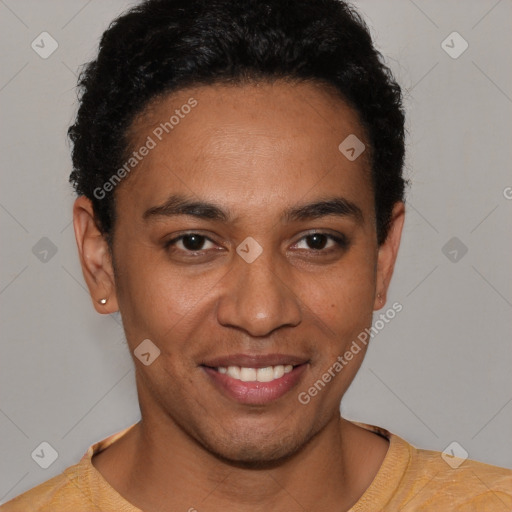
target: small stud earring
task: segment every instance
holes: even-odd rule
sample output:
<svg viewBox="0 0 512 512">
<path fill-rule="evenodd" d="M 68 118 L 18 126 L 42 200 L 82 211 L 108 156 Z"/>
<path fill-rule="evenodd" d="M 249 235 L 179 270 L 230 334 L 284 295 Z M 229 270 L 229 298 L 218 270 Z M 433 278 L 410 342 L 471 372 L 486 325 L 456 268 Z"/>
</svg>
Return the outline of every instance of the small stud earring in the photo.
<svg viewBox="0 0 512 512">
<path fill-rule="evenodd" d="M 102 305 L 105 305 L 106 304 L 108 299 L 107 298 L 103 298 L 99 300 L 98 299 L 98 303 Z"/>
<path fill-rule="evenodd" d="M 377 295 L 378 300 L 379 298 L 379 303 L 381 304 L 383 303 L 383 299 L 381 294 L 379 292 Z"/>
</svg>

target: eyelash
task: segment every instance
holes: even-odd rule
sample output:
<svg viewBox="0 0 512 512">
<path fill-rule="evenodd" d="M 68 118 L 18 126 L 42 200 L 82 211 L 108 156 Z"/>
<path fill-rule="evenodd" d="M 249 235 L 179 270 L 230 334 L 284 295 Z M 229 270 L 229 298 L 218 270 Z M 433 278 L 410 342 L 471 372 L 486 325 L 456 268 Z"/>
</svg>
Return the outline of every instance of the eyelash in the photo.
<svg viewBox="0 0 512 512">
<path fill-rule="evenodd" d="M 296 245 L 310 237 L 316 235 L 324 236 L 329 240 L 333 241 L 336 245 L 336 247 L 332 247 L 325 249 L 300 249 L 310 251 L 319 255 L 323 254 L 325 255 L 337 250 L 346 250 L 349 245 L 349 240 L 343 235 L 338 235 L 338 236 L 323 232 L 317 231 L 306 234 L 293 245 Z M 206 236 L 196 232 L 190 232 L 181 235 L 170 240 L 165 243 L 164 248 L 168 249 L 184 239 L 191 236 L 197 236 L 205 240 L 215 244 L 215 242 Z M 201 249 L 194 251 L 187 249 L 179 249 L 180 251 L 188 253 L 190 255 L 197 255 L 204 254 L 205 249 Z"/>
</svg>

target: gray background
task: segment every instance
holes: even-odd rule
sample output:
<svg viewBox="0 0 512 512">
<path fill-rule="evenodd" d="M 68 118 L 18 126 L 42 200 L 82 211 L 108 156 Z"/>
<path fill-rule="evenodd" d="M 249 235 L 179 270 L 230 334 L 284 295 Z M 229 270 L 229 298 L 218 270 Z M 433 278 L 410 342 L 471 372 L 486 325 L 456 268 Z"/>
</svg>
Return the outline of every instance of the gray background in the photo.
<svg viewBox="0 0 512 512">
<path fill-rule="evenodd" d="M 436 1 L 416 0 L 367 0 L 355 2 L 370 24 L 377 43 L 407 94 L 408 132 L 407 176 L 411 179 L 406 226 L 388 306 L 397 301 L 403 304 L 403 311 L 375 337 L 362 369 L 342 404 L 347 418 L 384 426 L 416 445 L 441 451 L 454 439 L 466 449 L 470 458 L 502 466 L 512 466 L 511 426 L 512 420 L 511 351 L 512 274 L 510 267 L 512 220 L 512 176 L 510 172 L 512 88 L 510 59 L 512 7 L 511 0 Z M 133 2 L 0 0 L 0 35 L 4 49 L 0 75 L 2 188 L 0 198 L 1 247 L 0 290 L 2 339 L 0 355 L 0 504 L 76 463 L 90 444 L 139 420 L 133 365 L 125 344 L 119 316 L 101 316 L 94 312 L 79 267 L 71 221 L 73 194 L 67 182 L 70 162 L 66 131 L 76 112 L 75 89 L 77 67 L 94 57 L 99 37 L 110 21 Z M 44 440 L 58 451 L 58 459 L 47 469 L 39 468 L 30 454 Z M 43 60 L 31 47 L 31 42 L 45 30 L 60 44 L 51 56 Z M 450 58 L 440 43 L 455 30 L 470 44 L 457 59 Z M 51 240 L 58 252 L 44 254 L 43 236 Z M 447 249 L 442 249 L 453 236 L 459 238 Z M 459 42 L 447 42 L 457 50 Z"/>
</svg>

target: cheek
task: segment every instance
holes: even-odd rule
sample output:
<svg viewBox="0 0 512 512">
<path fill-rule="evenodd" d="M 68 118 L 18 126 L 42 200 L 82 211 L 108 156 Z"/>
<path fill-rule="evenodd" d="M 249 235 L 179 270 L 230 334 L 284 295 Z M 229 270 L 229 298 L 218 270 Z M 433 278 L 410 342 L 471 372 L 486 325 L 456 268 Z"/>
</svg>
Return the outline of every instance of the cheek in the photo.
<svg viewBox="0 0 512 512">
<path fill-rule="evenodd" d="M 373 306 L 373 299 L 375 284 L 375 273 L 373 263 L 359 259 L 357 265 L 351 265 L 347 259 L 346 265 L 339 265 L 320 279 L 313 277 L 307 280 L 305 287 L 305 302 L 310 310 L 327 324 L 336 334 L 348 334 L 367 325 L 367 321 L 371 321 Z"/>
<path fill-rule="evenodd" d="M 149 338 L 165 351 L 179 351 L 182 344 L 179 340 L 187 340 L 208 316 L 204 308 L 208 308 L 216 291 L 216 286 L 222 279 L 224 272 L 220 269 L 194 275 L 182 267 L 172 266 L 162 258 L 157 259 L 149 253 L 124 260 L 117 279 L 118 297 L 124 327 L 129 343 L 137 345 L 137 340 Z M 145 265 L 139 265 L 137 261 L 145 261 Z M 172 339 L 173 343 L 168 342 Z"/>
</svg>

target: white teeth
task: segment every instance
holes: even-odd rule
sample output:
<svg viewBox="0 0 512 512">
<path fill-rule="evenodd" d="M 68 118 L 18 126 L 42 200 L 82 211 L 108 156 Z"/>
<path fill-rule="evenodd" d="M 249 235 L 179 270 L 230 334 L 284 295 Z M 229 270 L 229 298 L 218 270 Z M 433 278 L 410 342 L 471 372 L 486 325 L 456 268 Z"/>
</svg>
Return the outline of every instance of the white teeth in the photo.
<svg viewBox="0 0 512 512">
<path fill-rule="evenodd" d="M 244 382 L 251 382 L 257 380 L 256 377 L 257 373 L 256 369 L 252 368 L 241 367 L 240 372 L 240 380 Z"/>
<path fill-rule="evenodd" d="M 263 368 L 255 368 L 234 366 L 224 367 L 218 367 L 217 371 L 222 374 L 225 374 L 232 378 L 246 382 L 269 382 L 281 378 L 286 373 L 290 373 L 293 369 L 293 365 L 278 365 L 274 366 L 270 366 Z"/>
<path fill-rule="evenodd" d="M 233 378 L 240 380 L 240 367 L 236 366 L 229 366 L 227 369 L 227 375 Z"/>
<path fill-rule="evenodd" d="M 273 380 L 274 380 L 274 370 L 272 366 L 269 367 L 261 368 L 257 370 L 256 375 L 257 381 L 260 382 L 269 382 Z"/>
<path fill-rule="evenodd" d="M 274 373 L 273 378 L 276 379 L 281 378 L 284 374 L 284 367 L 283 365 L 279 365 L 274 367 Z"/>
</svg>

